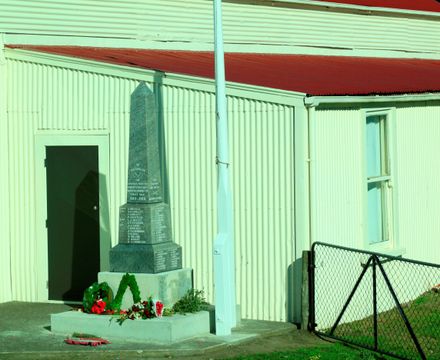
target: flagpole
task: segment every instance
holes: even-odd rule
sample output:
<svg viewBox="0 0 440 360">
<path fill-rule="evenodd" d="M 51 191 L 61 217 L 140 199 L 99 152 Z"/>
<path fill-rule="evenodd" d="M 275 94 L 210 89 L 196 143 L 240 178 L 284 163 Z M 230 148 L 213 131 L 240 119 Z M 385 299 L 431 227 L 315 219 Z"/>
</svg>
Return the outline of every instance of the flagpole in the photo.
<svg viewBox="0 0 440 360">
<path fill-rule="evenodd" d="M 217 211 L 217 235 L 214 241 L 214 252 L 213 256 L 214 266 L 216 335 L 231 335 L 231 329 L 236 326 L 235 272 L 235 258 L 233 228 L 233 216 L 232 195 L 229 182 L 229 169 L 228 128 L 226 94 L 223 38 L 222 29 L 222 0 L 214 0 L 215 71 L 216 105 L 217 164 L 218 172 Z"/>
</svg>

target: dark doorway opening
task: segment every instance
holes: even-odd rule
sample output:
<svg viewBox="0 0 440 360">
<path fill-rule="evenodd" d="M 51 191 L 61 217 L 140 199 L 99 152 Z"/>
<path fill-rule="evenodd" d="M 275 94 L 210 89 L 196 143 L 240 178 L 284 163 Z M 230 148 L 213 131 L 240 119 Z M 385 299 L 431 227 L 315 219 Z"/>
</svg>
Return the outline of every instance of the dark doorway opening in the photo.
<svg viewBox="0 0 440 360">
<path fill-rule="evenodd" d="M 48 260 L 49 277 L 48 282 L 49 300 L 81 301 L 85 289 L 97 280 L 97 274 L 100 269 L 100 243 L 99 204 L 99 179 L 98 146 L 46 146 L 47 201 Z"/>
</svg>

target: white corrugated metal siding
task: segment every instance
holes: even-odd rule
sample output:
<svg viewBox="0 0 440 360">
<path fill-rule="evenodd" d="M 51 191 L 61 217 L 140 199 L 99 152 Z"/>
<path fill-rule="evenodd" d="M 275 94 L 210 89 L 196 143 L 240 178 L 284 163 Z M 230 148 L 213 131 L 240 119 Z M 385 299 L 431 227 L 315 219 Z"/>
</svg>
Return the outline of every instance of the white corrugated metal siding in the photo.
<svg viewBox="0 0 440 360">
<path fill-rule="evenodd" d="M 261 318 L 273 320 L 285 320 L 288 302 L 294 300 L 287 298 L 287 276 L 288 268 L 295 256 L 294 221 L 294 152 L 293 109 L 286 106 L 247 100 L 242 98 L 231 98 L 229 102 L 229 115 L 231 119 L 230 140 L 232 147 L 232 175 L 234 198 L 237 275 L 237 286 L 244 318 Z"/>
<path fill-rule="evenodd" d="M 396 137 L 398 149 L 397 158 L 399 206 L 399 215 L 400 239 L 408 254 L 419 260 L 440 263 L 440 249 L 438 245 L 440 240 L 440 188 L 439 184 L 440 174 L 439 158 L 440 152 L 440 103 L 435 106 L 419 106 L 409 105 L 405 107 L 397 108 L 396 114 L 397 120 L 397 132 Z"/>
<path fill-rule="evenodd" d="M 11 265 L 12 299 L 24 299 L 33 301 L 37 300 L 35 288 L 36 262 L 35 216 L 36 206 L 35 200 L 34 153 L 34 136 L 41 110 L 39 102 L 39 85 L 36 89 L 36 76 L 27 77 L 28 72 L 25 63 L 16 62 L 13 67 L 8 61 L 7 66 L 8 75 L 7 84 L 7 106 L 9 153 L 9 204 L 10 215 Z M 10 85 L 22 83 L 24 78 L 27 82 L 21 86 L 10 86 Z"/>
<path fill-rule="evenodd" d="M 8 113 L 10 146 L 11 220 L 13 298 L 17 300 L 36 300 L 35 270 L 39 261 L 35 256 L 35 231 L 43 224 L 35 224 L 35 167 L 33 150 L 35 134 L 63 133 L 68 134 L 108 133 L 110 146 L 110 171 L 109 188 L 110 222 L 112 243 L 117 244 L 118 207 L 126 201 L 126 188 L 129 106 L 130 95 L 139 82 L 126 77 L 106 75 L 10 59 L 7 66 L 10 77 L 8 83 Z M 289 265 L 294 261 L 294 180 L 293 141 L 294 107 L 254 100 L 243 92 L 243 96 L 229 96 L 229 101 L 232 183 L 234 192 L 237 282 L 237 295 L 244 317 L 275 320 L 286 320 L 286 278 Z M 187 81 L 172 85 L 168 79 L 161 89 L 162 97 L 171 206 L 175 241 L 183 246 L 183 265 L 194 268 L 195 287 L 206 290 L 208 300 L 213 301 L 212 286 L 212 244 L 216 231 L 215 104 L 212 84 L 202 91 Z M 151 83 L 154 78 L 145 72 L 144 78 Z"/>
<path fill-rule="evenodd" d="M 9 184 L 8 180 L 9 162 L 8 156 L 9 152 L 8 146 L 9 142 L 8 137 L 8 128 L 6 108 L 6 69 L 4 56 L 0 55 L 0 175 L 0 227 L 0 303 L 12 300 L 11 287 L 10 247 L 9 217 L 10 219 L 9 200 Z"/>
<path fill-rule="evenodd" d="M 98 1 L 78 0 L 48 1 L 26 0 L 5 0 L 0 3 L 0 32 L 20 34 L 63 35 L 82 37 L 97 37 L 135 40 L 150 46 L 178 48 L 189 42 L 194 49 L 212 49 L 213 36 L 212 1 L 205 0 L 137 1 L 104 0 Z M 357 13 L 340 12 L 313 7 L 305 9 L 300 5 L 291 4 L 263 3 L 258 4 L 223 2 L 224 20 L 224 36 L 226 45 L 241 50 L 240 44 L 267 45 L 276 47 L 291 46 L 342 49 L 408 51 L 431 53 L 440 53 L 440 20 L 434 18 L 394 17 L 376 13 L 365 15 Z"/>
<path fill-rule="evenodd" d="M 363 123 L 358 110 L 342 110 L 334 110 L 316 111 L 316 122 L 310 126 L 315 136 L 314 155 L 311 160 L 313 183 L 311 204 L 312 214 L 312 240 L 336 244 L 351 247 L 359 247 L 363 245 L 363 231 L 362 227 L 363 219 L 362 205 L 363 201 L 364 181 L 362 177 L 363 153 L 361 136 Z"/>
<path fill-rule="evenodd" d="M 85 0 L 63 1 L 52 0 L 46 1 L 23 0 L 1 1 L 0 7 L 1 31 L 6 32 L 32 34 L 45 34 L 85 36 L 99 37 L 98 36 L 121 38 L 133 38 L 137 36 L 138 27 L 142 20 L 145 8 L 142 1 L 122 1 L 118 0 L 92 1 Z"/>
</svg>

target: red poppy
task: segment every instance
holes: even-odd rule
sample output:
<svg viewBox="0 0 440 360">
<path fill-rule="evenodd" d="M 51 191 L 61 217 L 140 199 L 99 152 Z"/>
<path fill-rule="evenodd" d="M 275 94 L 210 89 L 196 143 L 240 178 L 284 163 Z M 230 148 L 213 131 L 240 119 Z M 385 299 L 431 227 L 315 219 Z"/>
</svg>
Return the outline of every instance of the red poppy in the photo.
<svg viewBox="0 0 440 360">
<path fill-rule="evenodd" d="M 91 312 L 95 314 L 101 314 L 105 311 L 106 303 L 102 299 L 97 299 L 91 309 Z"/>
</svg>

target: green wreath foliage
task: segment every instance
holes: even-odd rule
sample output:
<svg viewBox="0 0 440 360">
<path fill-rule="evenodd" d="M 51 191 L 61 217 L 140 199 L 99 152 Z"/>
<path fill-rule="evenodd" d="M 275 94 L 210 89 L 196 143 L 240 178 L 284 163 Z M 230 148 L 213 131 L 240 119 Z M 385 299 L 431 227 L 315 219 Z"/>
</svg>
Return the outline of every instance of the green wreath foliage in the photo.
<svg viewBox="0 0 440 360">
<path fill-rule="evenodd" d="M 132 295 L 133 299 L 133 303 L 137 303 L 141 301 L 141 298 L 139 288 L 135 276 L 130 274 L 126 273 L 122 278 L 119 285 L 117 293 L 114 299 L 107 307 L 107 309 L 115 311 L 119 311 L 120 310 L 123 297 L 128 287 L 130 288 Z"/>
<path fill-rule="evenodd" d="M 107 304 L 112 301 L 112 297 L 113 293 L 108 283 L 104 282 L 101 283 L 95 282 L 85 290 L 83 297 L 83 306 L 85 312 L 90 313 L 92 307 L 97 299 L 101 299 Z"/>
<path fill-rule="evenodd" d="M 176 302 L 173 306 L 172 310 L 176 313 L 184 314 L 187 313 L 194 313 L 205 309 L 208 304 L 205 299 L 203 290 L 197 290 L 193 288 L 187 291 L 183 297 Z"/>
</svg>

